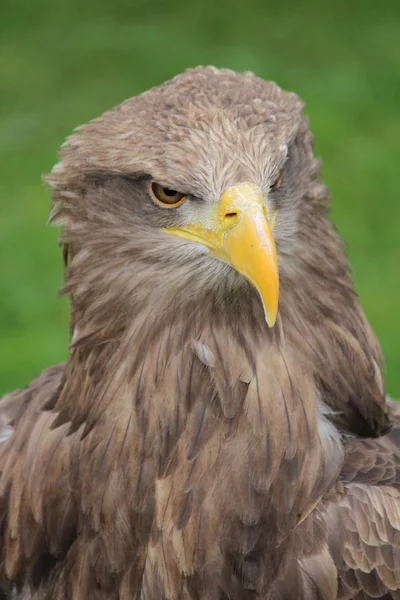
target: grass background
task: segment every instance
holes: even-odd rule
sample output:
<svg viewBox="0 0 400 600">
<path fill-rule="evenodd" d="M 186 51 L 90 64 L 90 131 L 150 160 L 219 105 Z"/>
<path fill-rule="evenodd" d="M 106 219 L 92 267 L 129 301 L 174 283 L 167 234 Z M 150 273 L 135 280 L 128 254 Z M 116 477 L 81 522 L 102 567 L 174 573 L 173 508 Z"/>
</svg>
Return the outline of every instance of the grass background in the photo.
<svg viewBox="0 0 400 600">
<path fill-rule="evenodd" d="M 400 203 L 398 195 L 400 120 L 400 6 L 397 0 L 310 1 L 208 0 L 203 2 L 140 0 L 1 0 L 0 29 L 0 393 L 22 386 L 41 369 L 66 358 L 68 339 L 68 301 L 56 299 L 62 282 L 61 253 L 57 246 L 58 232 L 46 225 L 49 198 L 40 176 L 48 172 L 56 161 L 56 150 L 73 128 L 125 99 L 173 76 L 190 65 L 213 64 L 240 70 L 251 70 L 262 77 L 276 80 L 282 87 L 298 92 L 307 102 L 306 110 L 315 136 L 317 155 L 324 157 L 323 176 L 334 196 L 332 217 L 343 237 L 349 241 L 348 251 L 360 300 L 383 346 L 387 363 L 387 388 L 391 394 L 400 396 L 400 330 L 399 307 L 400 275 Z"/>
</svg>

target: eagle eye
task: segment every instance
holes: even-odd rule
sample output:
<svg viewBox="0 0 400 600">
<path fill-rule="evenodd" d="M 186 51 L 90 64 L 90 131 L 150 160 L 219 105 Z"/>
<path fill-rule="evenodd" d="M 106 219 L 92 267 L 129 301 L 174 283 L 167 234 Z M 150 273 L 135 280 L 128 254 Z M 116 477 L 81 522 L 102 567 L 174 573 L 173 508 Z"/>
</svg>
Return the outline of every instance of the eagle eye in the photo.
<svg viewBox="0 0 400 600">
<path fill-rule="evenodd" d="M 279 173 L 277 178 L 276 179 L 270 187 L 271 190 L 275 190 L 279 188 L 281 182 L 282 174 L 282 168 Z"/>
<path fill-rule="evenodd" d="M 171 207 L 175 207 L 180 205 L 184 202 L 187 197 L 187 195 L 172 189 L 163 186 L 155 182 L 151 182 L 150 187 L 151 195 L 159 205 Z"/>
</svg>

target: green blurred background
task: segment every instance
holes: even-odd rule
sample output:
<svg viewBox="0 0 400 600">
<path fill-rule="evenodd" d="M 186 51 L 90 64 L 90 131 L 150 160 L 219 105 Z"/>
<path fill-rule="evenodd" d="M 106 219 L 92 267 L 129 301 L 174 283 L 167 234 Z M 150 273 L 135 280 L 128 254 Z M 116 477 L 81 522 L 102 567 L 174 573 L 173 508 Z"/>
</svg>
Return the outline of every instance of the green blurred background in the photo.
<svg viewBox="0 0 400 600">
<path fill-rule="evenodd" d="M 332 217 L 342 236 L 347 240 L 356 286 L 364 308 L 382 344 L 387 362 L 387 386 L 389 393 L 400 396 L 400 324 L 399 313 L 400 269 L 400 204 L 398 197 L 400 118 L 400 10 L 398 1 L 278 2 L 247 0 L 192 2 L 140 0 L 84 0 L 1 0 L 0 16 L 0 393 L 25 385 L 39 370 L 66 358 L 68 341 L 68 300 L 56 298 L 62 282 L 61 253 L 57 245 L 58 231 L 46 225 L 49 201 L 41 176 L 55 164 L 57 149 L 73 128 L 125 99 L 167 79 L 190 66 L 208 64 L 252 71 L 300 94 L 307 103 L 306 109 L 316 141 L 316 153 L 324 159 L 323 176 L 334 196 Z"/>
</svg>

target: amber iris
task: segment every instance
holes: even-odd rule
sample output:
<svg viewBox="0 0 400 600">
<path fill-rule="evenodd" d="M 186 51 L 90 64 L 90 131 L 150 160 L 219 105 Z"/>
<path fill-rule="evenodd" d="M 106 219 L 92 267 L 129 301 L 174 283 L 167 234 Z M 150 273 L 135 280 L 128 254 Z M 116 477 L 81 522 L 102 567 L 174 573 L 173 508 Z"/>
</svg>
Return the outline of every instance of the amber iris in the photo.
<svg viewBox="0 0 400 600">
<path fill-rule="evenodd" d="M 169 207 L 174 207 L 178 206 L 184 202 L 187 196 L 184 194 L 175 190 L 165 187 L 155 182 L 151 182 L 150 187 L 151 194 L 158 204 Z"/>
</svg>

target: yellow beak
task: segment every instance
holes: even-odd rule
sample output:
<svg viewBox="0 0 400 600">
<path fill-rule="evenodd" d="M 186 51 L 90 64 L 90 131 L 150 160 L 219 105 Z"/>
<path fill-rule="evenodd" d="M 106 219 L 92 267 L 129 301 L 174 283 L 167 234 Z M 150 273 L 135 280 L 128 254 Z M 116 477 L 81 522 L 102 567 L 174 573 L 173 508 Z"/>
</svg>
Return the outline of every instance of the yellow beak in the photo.
<svg viewBox="0 0 400 600">
<path fill-rule="evenodd" d="M 217 209 L 213 216 L 211 226 L 207 227 L 197 224 L 192 224 L 179 227 L 165 227 L 164 231 L 191 241 L 201 243 L 210 249 L 210 254 L 232 266 L 250 282 L 259 292 L 262 302 L 267 323 L 271 328 L 275 323 L 278 306 L 279 290 L 279 278 L 277 257 L 275 244 L 272 233 L 274 222 L 274 217 L 269 219 L 261 190 L 258 186 L 250 183 L 242 183 L 225 190 L 221 195 Z"/>
</svg>

